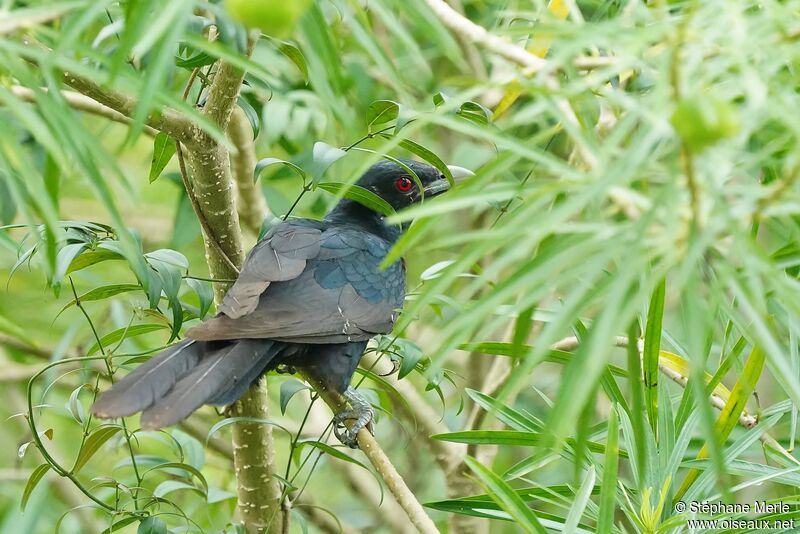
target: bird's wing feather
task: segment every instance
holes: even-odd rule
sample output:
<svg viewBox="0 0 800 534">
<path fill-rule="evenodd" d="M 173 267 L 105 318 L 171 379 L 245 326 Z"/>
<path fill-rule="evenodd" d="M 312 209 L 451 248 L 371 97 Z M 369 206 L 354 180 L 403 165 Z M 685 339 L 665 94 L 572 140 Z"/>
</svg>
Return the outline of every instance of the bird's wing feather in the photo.
<svg viewBox="0 0 800 534">
<path fill-rule="evenodd" d="M 301 220 L 295 220 L 282 223 L 273 228 L 250 252 L 236 281 L 226 294 L 218 311 L 234 319 L 252 312 L 258 304 L 260 296 L 272 282 L 291 280 L 301 274 L 308 259 L 316 257 L 320 251 L 321 225 L 315 221 Z"/>
<path fill-rule="evenodd" d="M 375 235 L 355 229 L 330 228 L 321 233 L 318 256 L 308 260 L 304 271 L 291 280 L 273 283 L 261 296 L 257 306 L 248 314 L 234 318 L 227 314 L 218 316 L 190 330 L 187 334 L 191 338 L 204 340 L 248 338 L 268 338 L 282 341 L 302 343 L 338 343 L 367 340 L 376 334 L 390 332 L 399 309 L 402 305 L 405 289 L 403 266 L 398 262 L 381 271 L 379 266 L 391 245 Z"/>
</svg>

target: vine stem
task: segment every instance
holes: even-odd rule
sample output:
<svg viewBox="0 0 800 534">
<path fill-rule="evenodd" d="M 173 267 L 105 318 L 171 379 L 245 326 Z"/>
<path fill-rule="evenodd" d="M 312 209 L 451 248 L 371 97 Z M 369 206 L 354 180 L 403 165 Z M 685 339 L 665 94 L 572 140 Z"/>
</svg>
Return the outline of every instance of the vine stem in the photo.
<svg viewBox="0 0 800 534">
<path fill-rule="evenodd" d="M 91 329 L 103 358 L 104 363 L 111 383 L 113 384 L 113 380 L 114 370 L 110 359 L 113 352 L 107 353 L 104 347 L 90 316 L 84 307 L 77 293 L 72 277 L 69 278 L 71 289 L 75 300 L 75 304 L 85 317 Z M 134 451 L 131 442 L 131 436 L 123 417 L 121 423 L 122 430 L 131 458 L 131 464 L 136 480 L 136 487 L 131 491 L 137 510 L 138 508 L 138 501 L 139 489 L 142 485 L 143 480 L 138 468 Z M 86 429 L 84 431 L 84 436 L 82 440 L 78 455 L 79 456 L 85 443 L 86 435 Z M 87 430 L 91 420 L 91 413 L 87 419 L 86 428 Z M 127 332 L 127 327 L 118 345 L 125 339 Z"/>
</svg>

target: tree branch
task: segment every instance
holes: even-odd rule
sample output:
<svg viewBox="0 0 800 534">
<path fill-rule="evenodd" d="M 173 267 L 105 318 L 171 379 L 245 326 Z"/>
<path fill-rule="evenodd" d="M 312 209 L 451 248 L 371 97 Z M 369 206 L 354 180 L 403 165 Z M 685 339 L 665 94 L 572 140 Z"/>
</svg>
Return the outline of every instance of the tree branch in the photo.
<svg viewBox="0 0 800 534">
<path fill-rule="evenodd" d="M 85 112 L 106 118 L 112 121 L 122 123 L 128 125 L 132 122 L 131 118 L 89 97 L 77 92 L 69 91 L 61 91 L 61 95 L 69 106 L 76 110 Z M 13 94 L 24 101 L 32 103 L 36 102 L 38 97 L 37 92 L 27 87 L 17 86 L 12 86 L 10 89 Z M 144 131 L 147 135 L 154 136 L 159 132 L 157 130 L 145 124 Z M 42 91 L 47 92 L 47 88 L 41 88 Z"/>
<path fill-rule="evenodd" d="M 244 258 L 244 254 L 233 188 L 230 159 L 227 149 L 195 124 L 191 122 L 192 134 L 185 144 L 193 178 L 192 187 L 204 224 L 206 256 L 211 277 L 215 279 L 235 279 Z M 260 381 L 230 408 L 230 415 L 253 421 L 232 424 L 233 456 L 238 487 L 238 510 L 246 532 L 265 532 L 276 533 L 280 531 L 280 503 L 281 493 L 278 481 L 274 476 L 274 447 L 271 426 L 259 422 L 268 418 L 265 381 Z M 209 95 L 202 112 L 224 132 L 227 127 L 245 72 L 223 61 L 220 65 L 209 89 Z M 227 288 L 227 284 L 215 283 L 215 299 L 220 302 Z M 255 35 L 248 40 L 248 57 L 255 46 Z"/>
<path fill-rule="evenodd" d="M 62 78 L 65 83 L 87 97 L 113 110 L 126 117 L 132 117 L 139 101 L 134 97 L 108 87 L 103 87 L 101 84 L 72 72 L 65 71 Z M 187 144 L 192 143 L 192 135 L 196 127 L 193 121 L 177 110 L 165 106 L 156 109 L 146 118 L 145 125 L 159 131 L 163 131 L 172 137 Z M 30 36 L 25 36 L 21 39 L 23 44 L 47 53 L 53 53 L 50 49 Z M 29 62 L 36 63 L 36 59 L 26 58 Z"/>
<path fill-rule="evenodd" d="M 448 442 L 443 440 L 429 439 L 432 435 L 450 432 L 449 428 L 440 421 L 440 417 L 409 380 L 394 379 L 391 384 L 402 396 L 405 402 L 396 404 L 399 414 L 407 421 L 417 426 L 417 434 L 426 441 L 427 445 L 434 454 L 436 461 L 445 473 L 450 472 L 463 458 L 466 448 L 463 444 Z M 362 358 L 360 366 L 382 376 L 388 375 L 392 370 L 388 361 L 375 352 L 370 352 Z"/>
<path fill-rule="evenodd" d="M 357 435 L 359 446 L 402 508 L 407 514 L 409 519 L 421 534 L 438 534 L 438 529 L 417 500 L 369 430 L 362 428 Z M 347 401 L 337 392 L 327 389 L 322 381 L 310 373 L 303 373 L 304 378 L 319 394 L 335 414 L 349 407 Z"/>
<path fill-rule="evenodd" d="M 254 235 L 258 235 L 264 220 L 268 213 L 268 209 L 261 189 L 256 186 L 253 176 L 254 169 L 257 163 L 252 127 L 241 107 L 235 106 L 228 125 L 228 134 L 231 141 L 237 149 L 236 153 L 231 153 L 230 157 L 235 186 L 237 191 L 237 205 L 240 223 Z"/>
</svg>

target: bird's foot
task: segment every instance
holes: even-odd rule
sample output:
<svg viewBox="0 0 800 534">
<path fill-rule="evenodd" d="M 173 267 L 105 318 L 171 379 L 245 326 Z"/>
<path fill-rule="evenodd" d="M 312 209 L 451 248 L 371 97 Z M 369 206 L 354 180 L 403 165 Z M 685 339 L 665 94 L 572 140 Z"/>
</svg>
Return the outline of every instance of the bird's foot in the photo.
<svg viewBox="0 0 800 534">
<path fill-rule="evenodd" d="M 357 434 L 361 429 L 366 427 L 373 434 L 372 421 L 374 413 L 371 405 L 365 398 L 350 386 L 343 395 L 351 405 L 351 409 L 346 409 L 335 414 L 333 420 L 333 430 L 335 435 L 340 442 L 351 448 L 358 448 Z M 353 421 L 349 427 L 345 425 L 345 421 Z"/>
<path fill-rule="evenodd" d="M 275 371 L 279 374 L 296 374 L 297 372 L 296 368 L 284 363 L 280 363 L 275 367 Z"/>
</svg>

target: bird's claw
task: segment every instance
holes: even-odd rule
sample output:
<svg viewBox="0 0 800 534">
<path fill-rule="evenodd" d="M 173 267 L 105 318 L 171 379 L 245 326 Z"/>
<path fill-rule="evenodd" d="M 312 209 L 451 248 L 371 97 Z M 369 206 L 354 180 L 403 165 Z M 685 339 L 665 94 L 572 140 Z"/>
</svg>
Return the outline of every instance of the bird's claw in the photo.
<svg viewBox="0 0 800 534">
<path fill-rule="evenodd" d="M 372 420 L 374 413 L 372 407 L 366 399 L 352 388 L 348 388 L 343 396 L 350 402 L 351 409 L 342 410 L 334 415 L 333 420 L 333 428 L 334 434 L 339 441 L 350 448 L 358 448 L 358 442 L 357 438 L 358 432 L 365 427 L 373 434 Z M 351 421 L 349 428 L 344 422 Z"/>
</svg>

